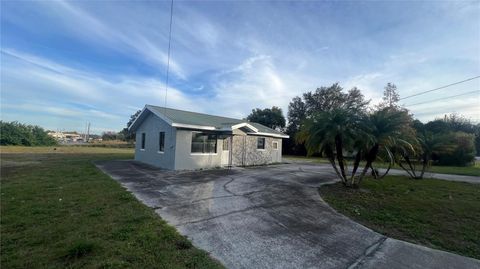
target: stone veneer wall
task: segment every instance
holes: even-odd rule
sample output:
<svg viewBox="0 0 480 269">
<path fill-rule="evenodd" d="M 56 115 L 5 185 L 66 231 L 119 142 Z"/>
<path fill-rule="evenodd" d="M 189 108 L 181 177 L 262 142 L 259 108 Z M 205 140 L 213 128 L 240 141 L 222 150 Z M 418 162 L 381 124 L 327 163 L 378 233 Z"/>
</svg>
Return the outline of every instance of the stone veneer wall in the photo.
<svg viewBox="0 0 480 269">
<path fill-rule="evenodd" d="M 281 162 L 281 153 L 282 139 L 279 138 L 265 137 L 265 150 L 257 150 L 257 138 L 262 136 L 250 136 L 234 135 L 232 145 L 232 164 L 235 166 L 240 166 L 245 165 L 245 166 L 266 164 L 274 162 Z M 278 149 L 276 150 L 273 149 L 273 141 L 278 141 Z"/>
</svg>

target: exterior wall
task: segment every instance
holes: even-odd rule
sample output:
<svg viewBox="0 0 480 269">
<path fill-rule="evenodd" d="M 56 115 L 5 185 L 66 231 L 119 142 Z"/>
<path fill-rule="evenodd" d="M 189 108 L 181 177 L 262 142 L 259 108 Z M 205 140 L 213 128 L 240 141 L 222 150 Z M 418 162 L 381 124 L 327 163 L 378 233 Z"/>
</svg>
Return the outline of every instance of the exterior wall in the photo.
<svg viewBox="0 0 480 269">
<path fill-rule="evenodd" d="M 260 165 L 278 162 L 282 162 L 282 139 L 280 138 L 265 137 L 265 150 L 257 149 L 257 138 L 261 137 L 263 136 L 241 135 L 233 135 L 233 143 L 232 162 L 234 166 L 241 166 Z M 273 149 L 273 142 L 275 141 L 279 144 L 277 149 Z"/>
<path fill-rule="evenodd" d="M 155 115 L 149 114 L 136 130 L 135 156 L 135 160 L 147 163 L 151 165 L 166 169 L 175 170 L 190 170 L 221 167 L 225 162 L 222 163 L 223 145 L 223 138 L 217 138 L 217 152 L 209 154 L 197 153 L 191 153 L 192 134 L 192 130 L 183 130 L 172 127 Z M 237 166 L 261 165 L 282 161 L 282 138 L 265 137 L 265 150 L 257 149 L 257 138 L 263 136 L 257 136 L 247 135 L 240 131 L 236 131 L 233 136 L 232 141 L 232 165 Z M 165 148 L 163 153 L 159 153 L 159 132 L 165 132 Z M 142 133 L 146 133 L 145 146 L 145 150 L 141 149 L 141 141 Z M 273 141 L 277 141 L 279 149 L 273 150 Z"/>
<path fill-rule="evenodd" d="M 135 160 L 147 163 L 165 169 L 174 169 L 175 147 L 175 143 L 176 129 L 167 124 L 167 123 L 151 113 L 147 117 L 136 130 L 135 156 Z M 159 153 L 159 132 L 163 131 L 165 132 L 165 142 L 164 153 Z M 142 132 L 146 134 L 145 141 L 145 150 L 141 149 Z"/>
<path fill-rule="evenodd" d="M 192 134 L 192 130 L 177 130 L 176 138 L 177 144 L 175 154 L 175 170 L 192 170 L 206 168 L 211 168 L 220 167 L 222 164 L 221 158 L 222 158 L 223 143 L 223 139 L 217 139 L 217 153 L 191 153 Z"/>
</svg>

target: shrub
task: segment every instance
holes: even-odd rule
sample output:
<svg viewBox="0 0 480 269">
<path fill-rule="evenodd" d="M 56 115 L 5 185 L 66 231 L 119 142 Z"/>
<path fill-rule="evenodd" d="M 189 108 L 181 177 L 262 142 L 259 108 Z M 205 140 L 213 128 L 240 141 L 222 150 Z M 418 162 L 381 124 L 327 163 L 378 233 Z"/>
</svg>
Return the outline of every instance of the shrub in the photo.
<svg viewBox="0 0 480 269">
<path fill-rule="evenodd" d="M 470 165 L 473 163 L 475 156 L 475 135 L 463 132 L 452 132 L 444 135 L 444 145 L 450 149 L 434 157 L 439 165 L 444 165 L 465 166 Z"/>
<path fill-rule="evenodd" d="M 56 140 L 48 135 L 42 127 L 36 126 L 23 124 L 16 121 L 8 122 L 0 121 L 0 145 L 12 145 L 35 146 L 48 146 L 57 144 Z"/>
</svg>

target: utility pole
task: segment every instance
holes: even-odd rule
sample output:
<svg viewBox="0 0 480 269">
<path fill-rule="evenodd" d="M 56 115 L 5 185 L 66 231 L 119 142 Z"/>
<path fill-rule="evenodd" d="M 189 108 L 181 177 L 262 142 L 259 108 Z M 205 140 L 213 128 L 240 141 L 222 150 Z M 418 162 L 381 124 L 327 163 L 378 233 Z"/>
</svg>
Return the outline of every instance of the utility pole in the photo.
<svg viewBox="0 0 480 269">
<path fill-rule="evenodd" d="M 87 127 L 88 123 L 86 121 L 85 125 L 84 134 L 84 141 L 86 141 L 86 139 L 87 133 L 86 135 L 87 131 Z"/>
<path fill-rule="evenodd" d="M 86 142 L 90 141 L 89 140 L 89 136 L 90 126 L 90 122 L 88 122 L 87 134 L 86 138 Z"/>
</svg>

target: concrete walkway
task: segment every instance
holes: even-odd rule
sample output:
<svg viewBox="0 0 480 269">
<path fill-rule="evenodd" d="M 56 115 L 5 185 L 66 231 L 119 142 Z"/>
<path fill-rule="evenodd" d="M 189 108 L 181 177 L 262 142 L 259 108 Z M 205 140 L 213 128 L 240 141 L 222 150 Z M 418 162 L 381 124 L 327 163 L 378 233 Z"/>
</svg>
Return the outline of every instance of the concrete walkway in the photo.
<svg viewBox="0 0 480 269">
<path fill-rule="evenodd" d="M 451 181 L 464 182 L 476 184 L 480 184 L 480 177 L 474 176 L 457 175 L 449 174 L 442 174 L 438 173 L 426 172 L 424 176 L 424 178 L 430 178 L 446 180 Z M 388 174 L 395 175 L 404 175 L 408 176 L 408 175 L 405 171 L 396 169 L 391 169 Z M 381 171 L 385 171 L 385 169 L 378 169 Z"/>
<path fill-rule="evenodd" d="M 385 237 L 359 224 L 336 212 L 325 203 L 318 194 L 318 187 L 323 184 L 335 181 L 335 176 L 329 166 L 322 166 L 315 164 L 289 164 L 242 169 L 183 172 L 164 171 L 132 161 L 115 161 L 97 164 L 98 167 L 118 181 L 135 195 L 138 199 L 154 209 L 166 221 L 177 228 L 179 232 L 189 238 L 195 246 L 210 252 L 212 256 L 220 261 L 228 268 L 480 268 L 480 261 L 450 253 L 432 249 Z"/>
<path fill-rule="evenodd" d="M 446 180 L 451 181 L 464 182 L 476 184 L 480 184 L 480 177 L 478 176 L 454 175 L 456 174 L 445 174 L 429 172 L 425 172 L 424 178 L 430 178 Z M 307 159 L 304 160 L 292 158 L 284 158 L 286 162 L 299 164 L 306 163 L 315 163 Z M 389 172 L 390 175 L 403 175 L 408 176 L 408 173 L 403 170 L 399 169 L 391 169 Z M 330 166 L 330 164 L 322 164 L 316 163 L 317 165 L 324 166 Z M 384 172 L 387 170 L 380 167 L 379 172 Z"/>
</svg>

